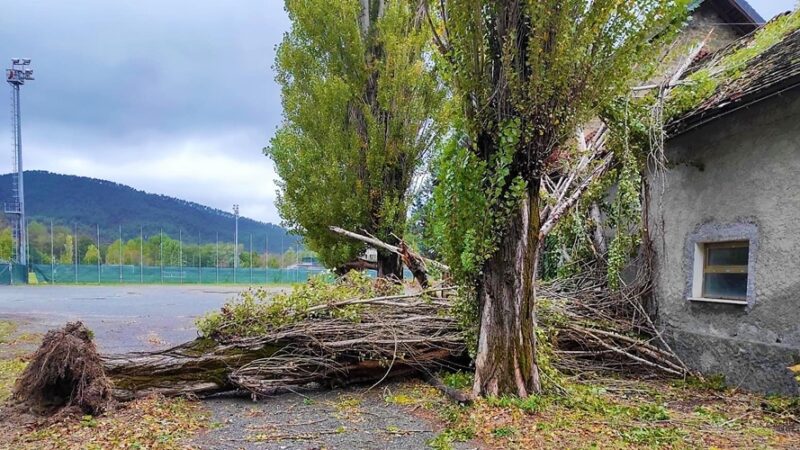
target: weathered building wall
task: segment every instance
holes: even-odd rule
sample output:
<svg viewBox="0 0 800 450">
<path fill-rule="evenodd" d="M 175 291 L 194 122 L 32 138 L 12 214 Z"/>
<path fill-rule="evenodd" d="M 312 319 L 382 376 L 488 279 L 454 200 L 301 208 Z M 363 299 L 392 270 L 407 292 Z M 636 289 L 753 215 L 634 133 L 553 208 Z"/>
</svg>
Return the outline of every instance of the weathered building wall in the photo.
<svg viewBox="0 0 800 450">
<path fill-rule="evenodd" d="M 709 37 L 703 50 L 710 53 L 715 52 L 742 37 L 744 33 L 736 26 L 725 24 L 725 21 L 707 0 L 693 12 L 692 17 L 685 28 L 680 33 L 676 40 L 675 44 L 671 46 L 672 50 L 663 68 L 658 70 L 659 74 L 648 82 L 661 82 L 668 76 L 672 75 L 678 67 L 683 63 L 691 48 Z"/>
<path fill-rule="evenodd" d="M 654 271 L 659 322 L 674 349 L 690 367 L 708 374 L 725 374 L 728 384 L 754 390 L 797 395 L 800 391 L 789 367 L 800 363 L 800 124 L 800 90 L 795 90 L 716 120 L 669 141 L 667 147 L 668 165 L 666 171 L 650 175 L 649 230 L 656 256 Z M 751 239 L 751 282 L 748 306 L 689 301 L 695 241 L 724 237 Z"/>
<path fill-rule="evenodd" d="M 726 24 L 724 19 L 718 14 L 708 1 L 706 1 L 692 13 L 692 19 L 682 33 L 680 40 L 685 43 L 690 45 L 694 43 L 699 42 L 709 36 L 709 40 L 706 44 L 706 49 L 710 52 L 714 52 L 726 46 L 743 35 L 738 26 L 734 25 Z"/>
</svg>

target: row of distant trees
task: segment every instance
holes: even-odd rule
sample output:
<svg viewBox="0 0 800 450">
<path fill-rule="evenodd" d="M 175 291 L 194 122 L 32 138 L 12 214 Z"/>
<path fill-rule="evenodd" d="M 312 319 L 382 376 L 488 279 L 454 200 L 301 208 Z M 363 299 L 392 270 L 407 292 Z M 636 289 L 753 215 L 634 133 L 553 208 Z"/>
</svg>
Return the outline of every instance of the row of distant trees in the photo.
<svg viewBox="0 0 800 450">
<path fill-rule="evenodd" d="M 234 244 L 226 242 L 212 243 L 186 243 L 165 234 L 156 234 L 145 238 L 117 239 L 110 243 L 98 245 L 97 238 L 74 233 L 70 228 L 63 226 L 54 226 L 51 234 L 50 227 L 35 221 L 28 224 L 29 257 L 32 264 L 94 264 L 164 266 L 174 266 L 233 267 L 234 255 Z M 281 254 L 254 251 L 250 252 L 248 247 L 240 242 L 238 254 L 239 267 L 272 268 L 286 267 L 311 254 L 301 249 L 289 249 Z M 10 260 L 13 253 L 13 241 L 11 228 L 4 227 L 0 229 L 0 260 Z"/>
</svg>

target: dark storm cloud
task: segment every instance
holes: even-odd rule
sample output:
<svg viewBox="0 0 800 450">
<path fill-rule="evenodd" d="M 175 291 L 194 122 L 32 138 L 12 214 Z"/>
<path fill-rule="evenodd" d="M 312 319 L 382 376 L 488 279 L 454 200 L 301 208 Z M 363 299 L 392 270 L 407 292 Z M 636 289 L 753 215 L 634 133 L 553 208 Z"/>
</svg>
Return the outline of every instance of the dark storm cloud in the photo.
<svg viewBox="0 0 800 450">
<path fill-rule="evenodd" d="M 4 62 L 13 55 L 33 58 L 37 79 L 34 87 L 25 91 L 25 122 L 31 126 L 50 123 L 123 139 L 130 135 L 145 133 L 165 134 L 231 127 L 259 127 L 266 138 L 280 118 L 279 94 L 272 82 L 271 66 L 274 46 L 288 26 L 281 2 L 275 1 L 96 1 L 5 2 L 0 20 L 0 54 Z"/>
<path fill-rule="evenodd" d="M 0 16 L 0 64 L 7 65 L 12 57 L 32 57 L 36 80 L 23 88 L 23 128 L 26 168 L 96 177 L 124 183 L 146 191 L 170 195 L 225 209 L 240 202 L 243 214 L 263 220 L 279 221 L 274 205 L 274 170 L 261 152 L 281 118 L 280 96 L 271 71 L 275 47 L 289 26 L 280 0 L 191 1 L 115 0 L 41 1 L 4 2 Z M 0 142 L 10 142 L 8 108 L 0 104 Z M 0 146 L 0 172 L 7 172 L 11 166 L 10 145 L 5 159 Z"/>
</svg>

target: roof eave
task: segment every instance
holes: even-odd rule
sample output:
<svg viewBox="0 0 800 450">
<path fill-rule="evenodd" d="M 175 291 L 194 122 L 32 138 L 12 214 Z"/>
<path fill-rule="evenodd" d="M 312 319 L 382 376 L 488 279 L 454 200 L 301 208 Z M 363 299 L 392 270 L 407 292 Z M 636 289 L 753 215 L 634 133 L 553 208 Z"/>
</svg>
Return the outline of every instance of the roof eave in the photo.
<svg viewBox="0 0 800 450">
<path fill-rule="evenodd" d="M 713 111 L 690 115 L 672 124 L 667 131 L 667 139 L 672 139 L 687 133 L 695 129 L 717 120 L 723 117 L 794 89 L 800 88 L 800 74 L 799 75 L 786 79 L 762 91 L 752 93 Z"/>
</svg>

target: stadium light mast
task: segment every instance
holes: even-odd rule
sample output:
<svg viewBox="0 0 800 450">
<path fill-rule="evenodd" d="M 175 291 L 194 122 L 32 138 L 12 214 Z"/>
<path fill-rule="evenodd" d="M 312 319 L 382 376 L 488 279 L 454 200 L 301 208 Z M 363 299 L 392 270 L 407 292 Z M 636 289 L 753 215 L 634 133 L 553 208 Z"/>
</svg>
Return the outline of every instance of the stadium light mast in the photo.
<svg viewBox="0 0 800 450">
<path fill-rule="evenodd" d="M 29 67 L 32 61 L 27 58 L 14 58 L 10 69 L 6 70 L 7 81 L 12 87 L 12 123 L 14 142 L 14 172 L 12 176 L 12 204 L 6 205 L 5 213 L 15 216 L 14 231 L 14 237 L 16 242 L 15 255 L 18 263 L 27 265 L 28 261 L 27 236 L 24 196 L 24 180 L 22 156 L 21 120 L 20 97 L 20 87 L 27 81 L 34 80 L 33 71 Z"/>
</svg>

